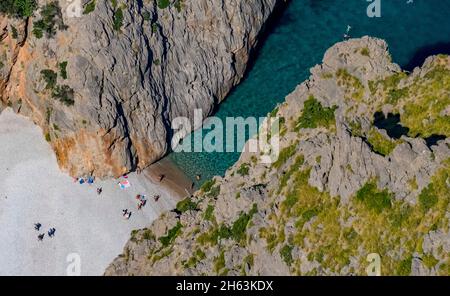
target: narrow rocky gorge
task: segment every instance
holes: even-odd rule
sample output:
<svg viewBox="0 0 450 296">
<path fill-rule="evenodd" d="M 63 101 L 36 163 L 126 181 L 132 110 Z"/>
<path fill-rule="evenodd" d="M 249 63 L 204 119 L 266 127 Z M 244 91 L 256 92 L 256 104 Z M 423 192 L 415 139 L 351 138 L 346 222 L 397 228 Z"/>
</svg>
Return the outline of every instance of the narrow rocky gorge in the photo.
<svg viewBox="0 0 450 296">
<path fill-rule="evenodd" d="M 206 118 L 242 78 L 252 51 L 258 43 L 258 39 L 272 12 L 286 2 L 277 0 L 175 1 L 148 0 L 142 1 L 98 1 L 90 0 L 64 1 L 26 0 L 23 7 L 15 8 L 11 1 L 4 2 L 0 16 L 0 94 L 1 108 L 8 106 L 29 117 L 44 130 L 45 136 L 55 150 L 60 167 L 74 176 L 90 174 L 100 177 L 118 176 L 135 169 L 146 167 L 163 156 L 170 150 L 171 120 L 182 115 L 191 119 L 195 108 L 201 109 Z"/>
<path fill-rule="evenodd" d="M 258 153 L 243 153 L 238 162 L 226 172 L 224 177 L 215 177 L 189 198 L 180 202 L 175 210 L 164 215 L 147 228 L 133 231 L 123 251 L 106 270 L 107 275 L 366 275 L 368 255 L 374 253 L 380 255 L 382 275 L 450 275 L 450 232 L 449 228 L 450 162 L 450 57 L 443 55 L 429 57 L 422 66 L 408 73 L 392 62 L 387 45 L 383 40 L 365 37 L 338 43 L 326 52 L 322 64 L 311 69 L 311 77 L 300 85 L 267 117 L 279 117 L 281 124 L 279 135 L 281 143 L 280 156 L 271 164 L 260 163 Z M 380 121 L 396 118 L 397 122 L 381 127 Z M 403 131 L 397 135 L 392 129 Z"/>
</svg>

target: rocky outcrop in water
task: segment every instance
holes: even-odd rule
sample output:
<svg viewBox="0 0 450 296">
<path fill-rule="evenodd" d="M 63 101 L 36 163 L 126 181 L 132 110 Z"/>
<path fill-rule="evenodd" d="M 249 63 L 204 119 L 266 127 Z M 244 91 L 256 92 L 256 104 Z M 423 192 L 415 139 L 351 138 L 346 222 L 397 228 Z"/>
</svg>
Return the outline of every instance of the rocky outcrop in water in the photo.
<svg viewBox="0 0 450 296">
<path fill-rule="evenodd" d="M 170 123 L 172 118 L 180 116 L 192 117 L 194 108 L 202 109 L 205 116 L 210 114 L 214 108 L 241 79 L 253 48 L 257 45 L 260 33 L 279 0 L 175 1 L 72 1 L 41 1 L 33 16 L 20 18 L 0 14 L 0 39 L 3 49 L 0 59 L 0 96 L 3 106 L 11 106 L 15 111 L 30 117 L 44 129 L 46 138 L 52 144 L 61 167 L 74 175 L 93 174 L 97 176 L 116 176 L 137 168 L 144 168 L 167 153 L 172 135 Z M 78 17 L 73 17 L 73 4 L 81 3 L 82 9 Z"/>
<path fill-rule="evenodd" d="M 207 182 L 190 198 L 179 203 L 176 210 L 161 217 L 148 228 L 134 231 L 122 254 L 107 268 L 105 275 L 240 275 L 330 275 L 367 274 L 369 253 L 379 255 L 383 275 L 425 275 L 450 274 L 449 240 L 450 192 L 450 118 L 442 112 L 450 106 L 450 58 L 446 56 L 429 57 L 423 66 L 408 74 L 392 63 L 386 44 L 383 40 L 364 37 L 340 43 L 328 50 L 321 65 L 314 67 L 310 79 L 298 86 L 270 116 L 278 116 L 282 124 L 280 132 L 281 148 L 279 157 L 271 165 L 258 162 L 258 153 L 243 153 L 240 159 L 225 175 Z"/>
</svg>

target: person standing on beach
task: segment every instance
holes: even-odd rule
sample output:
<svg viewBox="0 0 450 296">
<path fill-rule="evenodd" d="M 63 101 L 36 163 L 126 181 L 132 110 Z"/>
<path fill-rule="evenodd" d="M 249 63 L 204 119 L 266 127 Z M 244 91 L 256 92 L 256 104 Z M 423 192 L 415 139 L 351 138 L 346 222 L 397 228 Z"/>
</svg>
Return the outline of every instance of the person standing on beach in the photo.
<svg viewBox="0 0 450 296">
<path fill-rule="evenodd" d="M 55 235 L 56 229 L 54 228 L 50 228 L 48 232 L 48 236 L 51 237 L 53 237 Z"/>
<path fill-rule="evenodd" d="M 123 217 L 128 220 L 129 220 L 132 214 L 132 212 L 127 209 L 123 209 L 125 210 L 122 210 L 123 214 Z"/>
<path fill-rule="evenodd" d="M 35 230 L 39 231 L 42 225 L 38 222 L 39 223 L 34 224 L 34 226 Z"/>
</svg>

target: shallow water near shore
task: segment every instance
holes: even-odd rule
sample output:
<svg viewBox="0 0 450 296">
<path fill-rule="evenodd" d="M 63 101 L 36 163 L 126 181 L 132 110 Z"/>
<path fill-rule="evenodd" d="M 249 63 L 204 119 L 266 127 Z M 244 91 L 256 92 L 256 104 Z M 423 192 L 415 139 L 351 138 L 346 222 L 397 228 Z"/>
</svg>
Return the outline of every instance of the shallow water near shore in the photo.
<svg viewBox="0 0 450 296">
<path fill-rule="evenodd" d="M 220 106 L 216 116 L 223 119 L 229 116 L 235 117 L 264 116 L 269 112 L 310 75 L 309 69 L 321 61 L 326 50 L 337 42 L 342 41 L 348 25 L 352 26 L 351 37 L 360 37 L 368 35 L 385 39 L 388 43 L 394 61 L 408 71 L 421 65 L 426 57 L 440 53 L 450 54 L 450 1 L 434 0 L 415 0 L 411 5 L 405 0 L 382 0 L 382 18 L 368 18 L 366 12 L 368 1 L 361 0 L 293 0 L 268 32 L 267 37 L 261 45 L 245 78 L 226 99 Z M 190 178 L 201 173 L 202 179 L 198 184 L 215 175 L 223 175 L 225 171 L 238 160 L 240 153 L 193 153 L 173 153 L 169 156 Z M 201 141 L 200 133 L 196 131 L 194 141 Z M 209 131 L 205 129 L 203 135 Z"/>
</svg>

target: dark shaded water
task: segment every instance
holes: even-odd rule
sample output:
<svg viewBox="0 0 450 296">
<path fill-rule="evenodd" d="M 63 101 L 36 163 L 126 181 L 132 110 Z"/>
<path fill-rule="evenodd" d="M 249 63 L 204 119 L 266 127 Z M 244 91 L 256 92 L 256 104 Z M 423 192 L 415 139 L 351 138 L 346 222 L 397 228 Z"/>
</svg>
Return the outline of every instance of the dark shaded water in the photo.
<svg viewBox="0 0 450 296">
<path fill-rule="evenodd" d="M 376 112 L 374 116 L 374 124 L 377 128 L 386 130 L 386 132 L 388 136 L 394 139 L 400 139 L 403 135 L 407 136 L 409 131 L 409 128 L 405 127 L 400 124 L 400 116 L 399 114 L 395 114 L 389 113 L 387 117 L 386 118 L 382 112 Z"/>
</svg>

